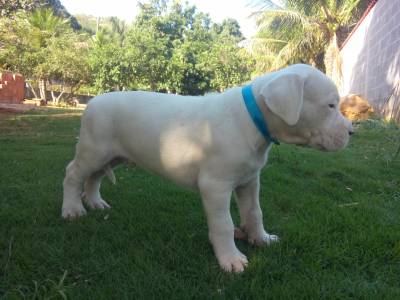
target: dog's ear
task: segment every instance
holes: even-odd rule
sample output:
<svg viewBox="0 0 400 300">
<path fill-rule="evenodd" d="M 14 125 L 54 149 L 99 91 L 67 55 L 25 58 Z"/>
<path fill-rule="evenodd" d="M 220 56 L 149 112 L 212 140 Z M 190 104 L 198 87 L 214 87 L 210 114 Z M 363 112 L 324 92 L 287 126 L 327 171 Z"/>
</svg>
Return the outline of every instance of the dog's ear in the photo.
<svg viewBox="0 0 400 300">
<path fill-rule="evenodd" d="M 261 94 L 268 108 L 275 114 L 285 121 L 290 126 L 294 125 L 298 122 L 303 104 L 303 94 L 305 79 L 305 77 L 295 73 L 282 73 L 269 81 L 262 87 Z"/>
</svg>

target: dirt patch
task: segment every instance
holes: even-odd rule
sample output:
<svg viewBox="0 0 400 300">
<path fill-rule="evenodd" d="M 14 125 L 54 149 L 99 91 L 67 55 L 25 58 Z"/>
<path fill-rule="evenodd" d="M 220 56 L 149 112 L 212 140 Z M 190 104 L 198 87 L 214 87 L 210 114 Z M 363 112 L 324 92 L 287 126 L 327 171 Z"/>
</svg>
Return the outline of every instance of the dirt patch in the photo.
<svg viewBox="0 0 400 300">
<path fill-rule="evenodd" d="M 65 110 L 61 108 L 48 106 L 44 107 L 26 104 L 8 104 L 0 103 L 0 127 L 3 132 L 8 130 L 9 125 L 7 121 L 16 117 L 19 119 L 18 127 L 23 127 L 28 123 L 24 122 L 28 119 L 36 118 L 57 119 L 61 119 L 75 117 L 81 117 L 83 110 L 82 108 L 77 108 Z M 30 111 L 43 111 L 48 113 L 30 113 Z M 15 129 L 15 124 L 9 128 L 11 133 L 11 129 Z"/>
<path fill-rule="evenodd" d="M 0 124 L 3 125 L 2 122 L 15 115 L 21 114 L 26 112 L 35 108 L 30 105 L 16 104 L 8 104 L 0 103 Z"/>
<path fill-rule="evenodd" d="M 20 111 L 13 110 L 0 107 L 0 115 L 6 114 L 5 115 L 20 113 Z"/>
<path fill-rule="evenodd" d="M 19 115 L 19 119 L 28 118 L 68 118 L 72 117 L 81 116 L 82 114 L 82 112 L 67 112 L 65 113 L 58 113 L 46 114 L 42 114 L 32 115 L 28 114 L 20 116 Z"/>
<path fill-rule="evenodd" d="M 67 118 L 71 117 L 80 116 L 82 115 L 82 112 L 69 112 L 71 113 L 67 113 L 53 114 L 48 116 L 48 117 L 55 118 Z"/>
<path fill-rule="evenodd" d="M 12 110 L 1 108 L 0 109 L 0 124 L 2 124 L 2 120 L 3 121 L 17 114 L 21 113 L 23 112 L 17 112 L 19 111 Z"/>
<path fill-rule="evenodd" d="M 36 106 L 32 105 L 20 104 L 10 104 L 0 103 L 0 114 L 18 114 L 23 113 L 30 110 L 36 109 Z"/>
</svg>

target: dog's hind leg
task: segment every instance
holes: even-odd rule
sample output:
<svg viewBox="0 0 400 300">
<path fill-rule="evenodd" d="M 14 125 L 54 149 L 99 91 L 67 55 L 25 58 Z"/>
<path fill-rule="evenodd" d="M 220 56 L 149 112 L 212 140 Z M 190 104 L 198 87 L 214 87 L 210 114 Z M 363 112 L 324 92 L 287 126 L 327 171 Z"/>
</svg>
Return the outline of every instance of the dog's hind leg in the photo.
<svg viewBox="0 0 400 300">
<path fill-rule="evenodd" d="M 101 180 L 105 174 L 106 173 L 102 170 L 96 172 L 89 176 L 89 177 L 86 181 L 84 187 L 84 199 L 88 206 L 92 209 L 101 209 L 110 208 L 109 204 L 101 197 L 100 190 Z"/>
<path fill-rule="evenodd" d="M 90 173 L 91 172 L 85 171 L 79 166 L 76 159 L 75 159 L 69 163 L 66 169 L 66 175 L 63 182 L 63 193 L 62 216 L 64 218 L 74 218 L 82 216 L 86 214 L 86 211 L 82 203 L 81 198 L 83 182 Z"/>
<path fill-rule="evenodd" d="M 115 158 L 100 170 L 91 174 L 85 183 L 84 188 L 84 199 L 88 206 L 92 209 L 101 209 L 110 208 L 110 206 L 101 196 L 100 191 L 101 181 L 105 174 L 109 177 L 110 181 L 115 184 L 115 177 L 112 168 L 125 161 L 124 159 L 120 158 Z"/>
<path fill-rule="evenodd" d="M 83 206 L 81 198 L 85 181 L 93 174 L 100 171 L 104 168 L 106 162 L 109 161 L 108 154 L 106 148 L 99 145 L 95 148 L 83 143 L 79 142 L 77 148 L 75 159 L 66 167 L 66 175 L 63 184 L 64 192 L 63 197 L 62 214 L 63 218 L 75 218 L 86 214 L 86 210 Z"/>
<path fill-rule="evenodd" d="M 110 162 L 116 157 L 116 151 L 117 145 L 113 120 L 100 104 L 94 105 L 89 104 L 86 109 L 82 117 L 79 141 L 76 147 L 76 152 L 74 160 L 67 166 L 66 173 L 63 184 L 64 190 L 62 210 L 62 216 L 65 218 L 75 218 L 83 215 L 87 212 L 83 206 L 81 197 L 84 187 L 84 183 L 89 179 L 88 184 L 89 196 L 95 200 L 99 200 L 99 195 L 100 181 L 104 171 L 112 177 L 113 173 L 109 166 Z M 101 206 L 106 206 L 103 202 Z"/>
</svg>

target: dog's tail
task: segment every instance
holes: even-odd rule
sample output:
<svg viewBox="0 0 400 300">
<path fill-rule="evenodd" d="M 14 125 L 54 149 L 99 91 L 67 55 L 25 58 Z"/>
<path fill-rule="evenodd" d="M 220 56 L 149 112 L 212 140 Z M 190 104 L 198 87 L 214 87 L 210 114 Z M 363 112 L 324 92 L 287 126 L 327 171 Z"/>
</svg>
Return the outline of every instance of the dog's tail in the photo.
<svg viewBox="0 0 400 300">
<path fill-rule="evenodd" d="M 110 181 L 114 184 L 116 184 L 116 178 L 114 173 L 113 170 L 109 164 L 107 164 L 103 169 L 106 175 Z"/>
</svg>

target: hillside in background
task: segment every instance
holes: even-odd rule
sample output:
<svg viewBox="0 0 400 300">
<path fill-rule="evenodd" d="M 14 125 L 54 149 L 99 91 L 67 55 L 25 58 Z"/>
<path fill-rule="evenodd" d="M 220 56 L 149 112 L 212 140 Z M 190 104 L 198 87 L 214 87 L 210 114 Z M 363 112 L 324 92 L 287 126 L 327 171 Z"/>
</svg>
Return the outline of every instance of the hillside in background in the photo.
<svg viewBox="0 0 400 300">
<path fill-rule="evenodd" d="M 112 32 L 116 22 L 121 23 L 125 23 L 124 21 L 119 19 L 116 17 L 98 17 L 90 15 L 82 14 L 76 14 L 74 16 L 81 27 L 82 30 L 92 35 L 93 35 L 100 29 L 101 29 L 106 32 Z"/>
</svg>

